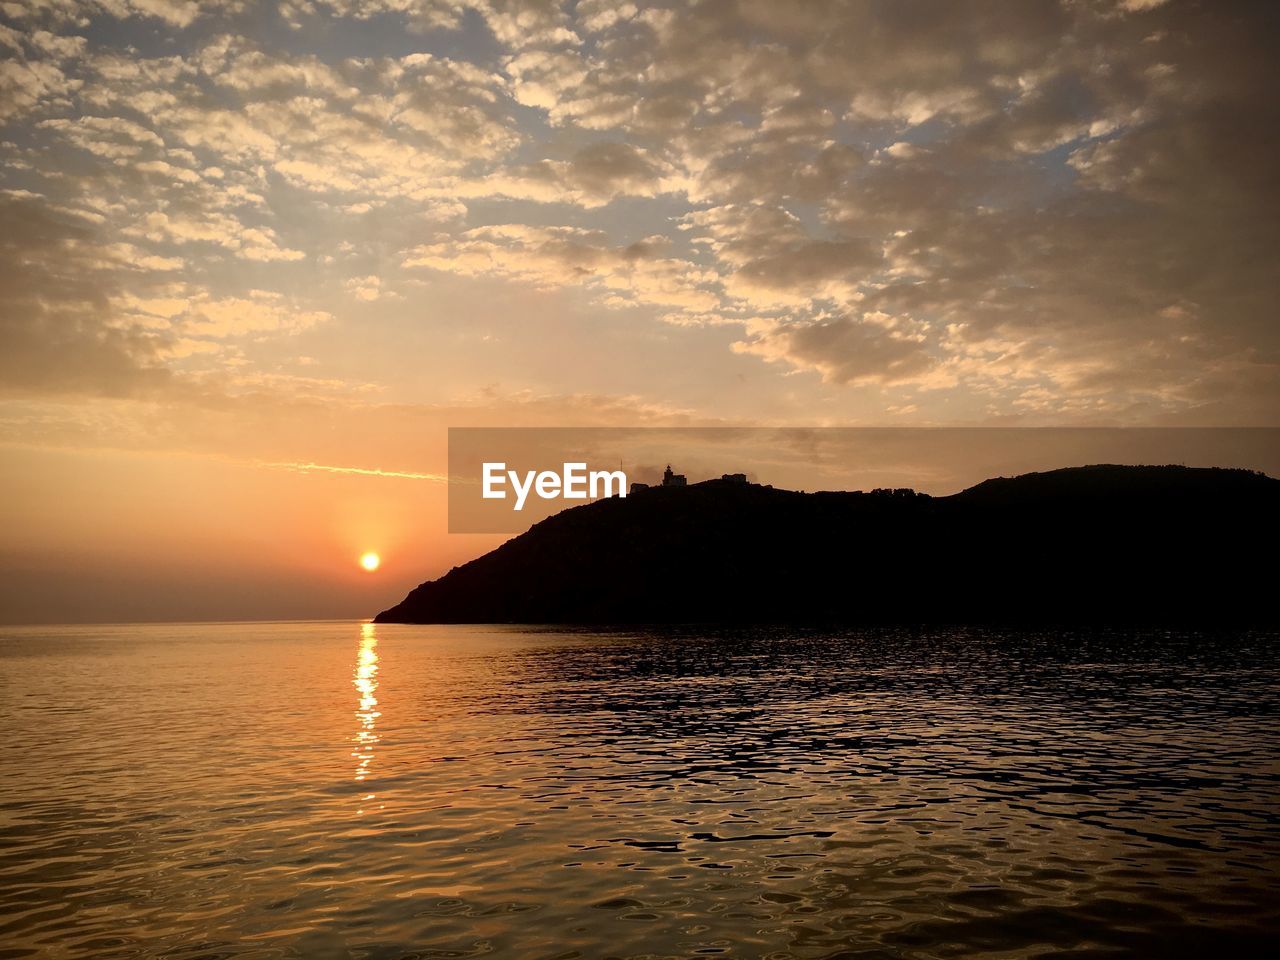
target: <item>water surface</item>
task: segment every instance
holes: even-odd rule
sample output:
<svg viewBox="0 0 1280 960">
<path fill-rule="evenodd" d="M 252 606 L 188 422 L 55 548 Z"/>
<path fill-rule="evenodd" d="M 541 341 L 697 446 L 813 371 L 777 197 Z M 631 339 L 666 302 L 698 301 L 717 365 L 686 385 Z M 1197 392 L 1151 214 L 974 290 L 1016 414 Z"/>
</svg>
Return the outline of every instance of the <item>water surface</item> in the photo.
<svg viewBox="0 0 1280 960">
<path fill-rule="evenodd" d="M 698 957 L 841 958 L 1263 956 L 1280 942 L 1280 650 L 1273 636 L 1130 633 L 687 631 L 592 633 L 493 627 L 419 627 L 334 623 L 0 628 L 0 957 L 121 958 Z"/>
</svg>

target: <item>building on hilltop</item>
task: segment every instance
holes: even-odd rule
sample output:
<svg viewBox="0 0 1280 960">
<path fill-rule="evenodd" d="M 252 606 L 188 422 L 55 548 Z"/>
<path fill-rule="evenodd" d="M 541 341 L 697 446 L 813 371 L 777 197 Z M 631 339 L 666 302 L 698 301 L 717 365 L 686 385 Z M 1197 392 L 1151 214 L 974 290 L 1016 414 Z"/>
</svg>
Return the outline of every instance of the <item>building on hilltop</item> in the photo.
<svg viewBox="0 0 1280 960">
<path fill-rule="evenodd" d="M 675 474 L 668 463 L 664 472 L 660 487 L 686 487 L 688 484 L 686 476 L 682 474 Z M 659 486 L 636 481 L 630 484 L 629 493 L 633 494 L 648 489 L 652 486 Z"/>
<path fill-rule="evenodd" d="M 664 472 L 660 487 L 687 487 L 688 483 L 686 475 L 675 473 L 669 463 Z M 746 473 L 734 473 L 721 475 L 721 481 L 738 484 L 749 484 Z M 635 481 L 630 484 L 629 493 L 634 494 L 658 485 Z"/>
</svg>

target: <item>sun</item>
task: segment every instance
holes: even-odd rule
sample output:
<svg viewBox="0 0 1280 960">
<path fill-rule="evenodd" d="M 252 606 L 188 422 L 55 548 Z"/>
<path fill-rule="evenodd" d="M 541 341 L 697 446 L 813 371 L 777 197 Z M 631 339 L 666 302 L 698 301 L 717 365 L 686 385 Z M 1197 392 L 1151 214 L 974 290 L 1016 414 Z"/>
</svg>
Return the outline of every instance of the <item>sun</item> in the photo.
<svg viewBox="0 0 1280 960">
<path fill-rule="evenodd" d="M 364 569 L 371 572 L 377 570 L 381 562 L 379 555 L 374 552 L 366 552 L 360 557 L 359 562 Z"/>
</svg>

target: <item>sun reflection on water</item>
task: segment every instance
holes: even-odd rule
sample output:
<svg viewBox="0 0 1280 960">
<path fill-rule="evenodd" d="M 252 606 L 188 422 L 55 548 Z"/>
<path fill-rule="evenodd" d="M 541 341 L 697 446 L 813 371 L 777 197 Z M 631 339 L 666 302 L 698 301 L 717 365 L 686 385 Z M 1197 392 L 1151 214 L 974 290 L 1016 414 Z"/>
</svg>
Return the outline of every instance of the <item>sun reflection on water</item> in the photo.
<svg viewBox="0 0 1280 960">
<path fill-rule="evenodd" d="M 355 776 L 356 782 L 362 782 L 369 776 L 374 754 L 374 746 L 380 739 L 376 729 L 377 718 L 381 716 L 376 695 L 378 684 L 378 656 L 376 650 L 377 640 L 374 624 L 369 623 L 361 625 L 361 635 L 354 674 L 353 683 L 359 695 L 358 705 L 355 711 L 359 726 L 353 739 L 355 744 L 352 756 L 357 762 Z M 371 794 L 364 799 L 373 799 Z"/>
</svg>

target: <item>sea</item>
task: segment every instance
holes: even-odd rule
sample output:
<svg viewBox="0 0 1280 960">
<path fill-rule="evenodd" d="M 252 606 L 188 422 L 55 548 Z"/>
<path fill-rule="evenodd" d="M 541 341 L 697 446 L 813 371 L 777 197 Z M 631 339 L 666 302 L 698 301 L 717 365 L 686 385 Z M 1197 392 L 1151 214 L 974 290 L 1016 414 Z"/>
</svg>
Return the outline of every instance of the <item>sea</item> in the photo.
<svg viewBox="0 0 1280 960">
<path fill-rule="evenodd" d="M 1268 633 L 1105 630 L 686 628 L 599 630 L 502 626 L 384 626 L 356 621 L 0 628 L 0 958 L 690 958 L 957 958 L 1265 957 L 1280 949 L 1280 636 Z"/>
</svg>

